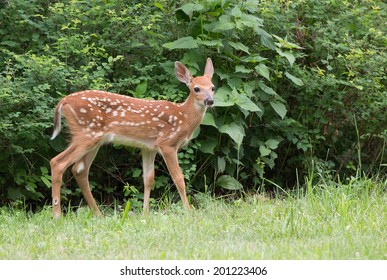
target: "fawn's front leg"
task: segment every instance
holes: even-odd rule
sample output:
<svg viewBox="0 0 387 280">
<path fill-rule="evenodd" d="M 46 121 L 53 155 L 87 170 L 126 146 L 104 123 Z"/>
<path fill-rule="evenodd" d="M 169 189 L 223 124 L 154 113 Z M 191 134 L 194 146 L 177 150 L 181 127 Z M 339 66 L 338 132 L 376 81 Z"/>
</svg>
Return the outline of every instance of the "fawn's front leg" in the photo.
<svg viewBox="0 0 387 280">
<path fill-rule="evenodd" d="M 179 193 L 185 209 L 189 210 L 191 209 L 187 198 L 186 193 L 184 177 L 182 173 L 181 169 L 178 163 L 177 150 L 177 148 L 173 147 L 161 147 L 161 153 L 167 166 L 169 172 L 177 188 Z"/>
<path fill-rule="evenodd" d="M 142 151 L 142 162 L 143 170 L 144 192 L 144 203 L 143 208 L 145 213 L 149 213 L 149 208 L 150 194 L 154 181 L 155 172 L 154 167 L 154 161 L 157 153 L 158 152 L 150 150 L 144 149 Z"/>
</svg>

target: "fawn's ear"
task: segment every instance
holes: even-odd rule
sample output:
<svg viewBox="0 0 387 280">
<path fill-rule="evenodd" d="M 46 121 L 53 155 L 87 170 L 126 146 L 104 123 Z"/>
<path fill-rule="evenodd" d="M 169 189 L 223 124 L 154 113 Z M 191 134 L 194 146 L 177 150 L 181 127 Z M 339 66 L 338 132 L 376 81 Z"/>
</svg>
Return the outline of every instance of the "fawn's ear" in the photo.
<svg viewBox="0 0 387 280">
<path fill-rule="evenodd" d="M 214 70 L 212 62 L 213 61 L 209 58 L 208 57 L 206 64 L 204 74 L 205 75 L 211 78 L 212 78 L 213 74 L 214 74 Z"/>
<path fill-rule="evenodd" d="M 179 80 L 184 83 L 188 86 L 190 85 L 192 78 L 192 74 L 191 76 L 190 72 L 187 67 L 184 66 L 181 62 L 177 61 L 175 63 L 175 74 L 178 79 Z"/>
</svg>

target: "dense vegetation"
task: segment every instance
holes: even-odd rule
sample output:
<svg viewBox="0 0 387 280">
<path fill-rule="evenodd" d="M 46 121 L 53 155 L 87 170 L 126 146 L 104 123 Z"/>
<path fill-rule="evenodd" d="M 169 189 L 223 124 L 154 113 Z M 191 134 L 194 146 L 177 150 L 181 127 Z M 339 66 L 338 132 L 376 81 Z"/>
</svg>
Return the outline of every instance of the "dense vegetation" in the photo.
<svg viewBox="0 0 387 280">
<path fill-rule="evenodd" d="M 0 202 L 41 207 L 50 201 L 50 183 L 49 160 L 67 146 L 67 136 L 64 132 L 54 141 L 49 140 L 53 124 L 53 109 L 60 98 L 72 92 L 87 89 L 100 89 L 138 97 L 148 97 L 181 102 L 187 95 L 187 90 L 173 75 L 173 62 L 179 60 L 189 67 L 194 74 L 202 72 L 206 57 L 211 57 L 215 65 L 216 107 L 208 112 L 197 136 L 178 156 L 189 186 L 188 193 L 206 192 L 222 195 L 246 192 L 271 192 L 278 189 L 288 190 L 302 185 L 305 177 L 337 182 L 361 175 L 384 178 L 386 171 L 387 109 L 386 86 L 387 45 L 386 4 L 382 1 L 255 0 L 147 1 L 100 0 L 96 1 L 0 0 Z M 139 151 L 119 146 L 106 146 L 100 150 L 90 175 L 94 195 L 100 203 L 110 204 L 116 199 L 120 201 L 130 199 L 133 207 L 141 204 L 142 183 Z M 163 162 L 158 158 L 154 198 L 173 199 L 174 190 Z M 64 200 L 75 204 L 82 198 L 69 172 L 65 177 Z"/>
</svg>

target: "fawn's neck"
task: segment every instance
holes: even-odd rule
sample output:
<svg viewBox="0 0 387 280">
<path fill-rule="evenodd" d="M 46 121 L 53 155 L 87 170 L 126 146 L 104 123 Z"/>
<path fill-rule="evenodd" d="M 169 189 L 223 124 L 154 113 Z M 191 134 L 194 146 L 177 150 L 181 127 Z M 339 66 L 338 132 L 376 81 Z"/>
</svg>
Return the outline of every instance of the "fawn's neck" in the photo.
<svg viewBox="0 0 387 280">
<path fill-rule="evenodd" d="M 199 126 L 205 114 L 206 110 L 206 106 L 203 105 L 198 103 L 192 95 L 191 93 L 186 100 L 186 101 L 180 105 L 181 110 L 184 115 L 186 116 L 186 120 L 190 125 L 193 131 Z"/>
</svg>

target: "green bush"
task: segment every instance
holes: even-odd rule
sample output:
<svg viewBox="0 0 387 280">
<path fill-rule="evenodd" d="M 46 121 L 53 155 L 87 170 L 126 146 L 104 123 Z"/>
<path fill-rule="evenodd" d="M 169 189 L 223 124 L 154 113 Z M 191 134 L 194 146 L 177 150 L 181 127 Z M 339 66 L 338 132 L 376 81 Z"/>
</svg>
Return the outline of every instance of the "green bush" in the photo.
<svg viewBox="0 0 387 280">
<path fill-rule="evenodd" d="M 279 1 L 270 1 L 271 8 L 265 11 L 267 25 L 272 27 L 271 31 L 281 36 L 290 38 L 303 48 L 303 57 L 295 65 L 293 74 L 305 81 L 305 85 L 300 90 L 279 85 L 276 90 L 286 100 L 289 107 L 289 116 L 295 120 L 294 129 L 289 131 L 285 156 L 279 159 L 281 166 L 289 166 L 280 170 L 291 177 L 295 175 L 294 167 L 298 166 L 299 170 L 307 171 L 313 162 L 319 162 L 320 167 L 333 178 L 345 176 L 358 171 L 368 174 L 384 172 L 382 164 L 386 162 L 385 148 L 387 132 L 385 122 L 387 118 L 386 79 L 386 46 L 387 38 L 384 31 L 386 26 L 384 19 L 386 5 L 381 1 L 356 1 L 292 1 L 281 5 Z M 296 145 L 297 149 L 291 149 L 291 144 Z M 284 24 L 278 25 L 278 20 Z"/>
<path fill-rule="evenodd" d="M 233 1 L 200 1 L 196 4 L 186 3 L 176 10 L 177 21 L 175 35 L 176 39 L 163 45 L 168 50 L 181 56 L 184 63 L 197 71 L 203 67 L 201 63 L 208 56 L 213 57 L 217 81 L 217 91 L 215 97 L 216 109 L 208 112 L 201 127 L 201 133 L 195 141 L 198 145 L 198 149 L 204 156 L 197 156 L 197 164 L 201 165 L 199 172 L 205 171 L 206 176 L 196 176 L 195 186 L 199 185 L 202 191 L 204 184 L 209 183 L 213 189 L 217 188 L 233 190 L 244 188 L 238 181 L 242 181 L 247 189 L 255 189 L 261 185 L 265 167 L 273 168 L 278 155 L 275 151 L 284 138 L 280 129 L 281 124 L 285 126 L 284 120 L 287 112 L 285 100 L 270 86 L 272 81 L 285 79 L 300 86 L 303 82 L 287 71 L 300 54 L 298 46 L 265 31 L 264 20 L 259 17 L 259 7 L 252 1 L 241 2 Z M 286 74 L 280 77 L 276 74 L 279 70 Z"/>
<path fill-rule="evenodd" d="M 215 68 L 214 81 L 217 87 L 214 109 L 208 111 L 196 136 L 179 154 L 179 160 L 191 191 L 221 194 L 290 188 L 298 185 L 313 169 L 315 174 L 331 180 L 347 177 L 359 172 L 384 175 L 386 159 L 386 66 L 385 4 L 381 1 L 288 1 L 223 0 L 181 1 L 125 1 L 121 0 L 77 1 L 1 1 L 0 13 L 0 201 L 5 202 L 24 202 L 38 207 L 50 200 L 49 160 L 66 147 L 66 133 L 54 141 L 48 140 L 52 129 L 53 109 L 60 98 L 74 91 L 96 88 L 139 97 L 148 97 L 179 102 L 187 97 L 187 89 L 174 78 L 173 61 L 180 60 L 196 75 L 201 75 L 206 57 L 212 57 Z M 131 199 L 133 205 L 141 197 L 142 179 L 139 153 L 129 148 L 108 146 L 101 149 L 90 175 L 93 192 L 98 200 L 110 204 L 115 200 Z M 163 162 L 157 159 L 156 196 L 166 198 L 171 182 Z M 76 204 L 82 196 L 70 176 L 65 176 L 64 199 Z"/>
</svg>

